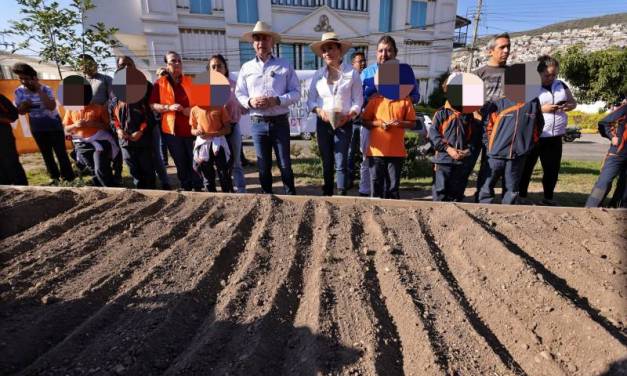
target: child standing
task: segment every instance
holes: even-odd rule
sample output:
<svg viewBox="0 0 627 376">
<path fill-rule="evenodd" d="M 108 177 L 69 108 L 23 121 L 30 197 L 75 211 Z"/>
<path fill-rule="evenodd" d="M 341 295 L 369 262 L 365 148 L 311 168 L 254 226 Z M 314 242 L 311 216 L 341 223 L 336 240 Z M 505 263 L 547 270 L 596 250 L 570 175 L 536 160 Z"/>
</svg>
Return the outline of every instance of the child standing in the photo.
<svg viewBox="0 0 627 376">
<path fill-rule="evenodd" d="M 463 114 L 452 107 L 447 100 L 444 107 L 437 111 L 434 116 L 433 126 L 428 134 L 430 139 L 434 146 L 435 154 L 432 159 L 434 164 L 435 178 L 432 191 L 433 201 L 454 201 L 459 202 L 463 200 L 466 184 L 464 160 L 470 155 L 469 143 L 472 131 L 472 123 L 477 122 L 471 114 Z"/>
<path fill-rule="evenodd" d="M 367 156 L 371 179 L 371 197 L 399 199 L 400 176 L 404 159 L 407 155 L 404 144 L 405 129 L 415 127 L 416 115 L 410 97 L 394 100 L 375 94 L 369 100 L 362 117 L 364 127 L 370 130 L 370 141 L 367 151 Z M 387 191 L 384 186 L 386 181 L 390 182 Z"/>
<path fill-rule="evenodd" d="M 230 174 L 229 163 L 231 156 L 230 148 L 225 136 L 231 132 L 231 119 L 225 107 L 221 106 L 194 106 L 190 112 L 190 122 L 192 135 L 197 136 L 194 147 L 194 168 L 203 178 L 203 183 L 207 192 L 216 192 L 215 177 L 215 172 L 214 165 L 217 170 L 219 180 L 222 192 L 233 193 L 233 186 Z"/>
</svg>

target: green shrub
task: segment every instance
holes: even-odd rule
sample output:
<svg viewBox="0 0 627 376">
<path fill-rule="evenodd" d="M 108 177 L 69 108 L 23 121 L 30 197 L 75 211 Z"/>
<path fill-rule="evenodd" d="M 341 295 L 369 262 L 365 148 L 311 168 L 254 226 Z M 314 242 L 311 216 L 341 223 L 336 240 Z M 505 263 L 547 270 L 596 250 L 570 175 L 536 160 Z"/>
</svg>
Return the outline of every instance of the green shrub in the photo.
<svg viewBox="0 0 627 376">
<path fill-rule="evenodd" d="M 597 114 L 591 114 L 578 111 L 572 111 L 568 113 L 568 126 L 577 126 L 583 129 L 592 129 L 596 130 L 598 125 L 599 121 L 607 115 L 605 113 Z"/>
</svg>

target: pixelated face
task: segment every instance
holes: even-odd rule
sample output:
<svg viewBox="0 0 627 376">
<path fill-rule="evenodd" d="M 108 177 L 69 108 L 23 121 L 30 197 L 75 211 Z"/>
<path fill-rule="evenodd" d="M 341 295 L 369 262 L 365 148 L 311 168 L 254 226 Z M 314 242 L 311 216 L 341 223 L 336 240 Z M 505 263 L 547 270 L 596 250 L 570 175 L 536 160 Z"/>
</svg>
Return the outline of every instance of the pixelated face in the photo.
<svg viewBox="0 0 627 376">
<path fill-rule="evenodd" d="M 378 65 L 377 72 L 375 76 L 375 84 L 378 93 L 391 100 L 396 100 L 406 98 L 411 92 L 416 82 L 412 68 L 406 64 L 401 64 L 396 60 L 394 59 Z"/>
<path fill-rule="evenodd" d="M 90 104 L 93 96 L 91 85 L 89 83 L 84 77 L 77 75 L 71 75 L 63 79 L 63 80 L 59 87 L 57 95 L 59 101 L 66 110 L 82 110 L 86 105 Z"/>
<path fill-rule="evenodd" d="M 498 38 L 495 42 L 495 47 L 489 51 L 490 57 L 491 62 L 501 67 L 506 65 L 510 52 L 511 45 L 509 38 Z"/>
<path fill-rule="evenodd" d="M 169 73 L 173 76 L 177 77 L 181 75 L 182 73 L 182 62 L 181 58 L 178 54 L 174 53 L 171 53 L 166 56 L 166 68 Z"/>
<path fill-rule="evenodd" d="M 196 105 L 206 107 L 221 107 L 225 105 L 230 97 L 231 93 L 231 88 L 227 77 L 215 70 L 211 69 L 196 76 L 195 76 L 192 82 L 190 98 L 190 103 L 192 106 Z"/>
<path fill-rule="evenodd" d="M 121 101 L 129 104 L 133 104 L 141 101 L 147 95 L 147 80 L 143 73 L 138 70 L 133 66 L 127 66 L 115 72 L 113 80 L 112 90 L 115 96 Z"/>
<path fill-rule="evenodd" d="M 209 60 L 209 70 L 213 72 L 217 72 L 223 75 L 226 75 L 226 67 L 220 59 L 216 58 Z"/>
<path fill-rule="evenodd" d="M 392 45 L 387 43 L 378 43 L 376 56 L 378 65 L 379 64 L 381 64 L 389 60 L 397 58 L 396 57 L 396 53 Z"/>
<path fill-rule="evenodd" d="M 504 92 L 505 97 L 516 102 L 529 102 L 539 95 L 541 88 L 541 78 L 537 71 L 538 62 L 530 62 L 517 64 L 506 67 L 504 78 L 505 79 Z"/>
<path fill-rule="evenodd" d="M 341 57 L 341 51 L 340 47 L 338 43 L 331 42 L 325 44 L 321 46 L 322 57 L 327 65 L 336 65 L 340 63 Z"/>
<path fill-rule="evenodd" d="M 264 34 L 254 34 L 253 37 L 253 47 L 255 51 L 257 56 L 264 56 L 271 53 L 273 44 L 273 39 L 270 35 Z"/>
<path fill-rule="evenodd" d="M 366 65 L 366 59 L 361 55 L 357 55 L 353 58 L 352 63 L 353 69 L 360 73 L 365 69 Z"/>
<path fill-rule="evenodd" d="M 463 113 L 471 113 L 480 109 L 484 103 L 484 83 L 482 79 L 474 74 L 468 73 L 452 73 L 449 77 L 445 84 L 447 100 L 451 106 L 456 110 Z"/>
</svg>

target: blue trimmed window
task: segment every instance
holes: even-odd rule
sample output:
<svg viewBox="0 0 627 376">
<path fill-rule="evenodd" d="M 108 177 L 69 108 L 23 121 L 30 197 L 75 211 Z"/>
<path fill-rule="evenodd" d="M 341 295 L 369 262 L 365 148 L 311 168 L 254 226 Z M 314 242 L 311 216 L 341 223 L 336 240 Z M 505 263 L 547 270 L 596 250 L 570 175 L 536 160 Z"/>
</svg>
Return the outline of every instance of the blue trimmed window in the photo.
<svg viewBox="0 0 627 376">
<path fill-rule="evenodd" d="M 390 32 L 392 24 L 392 11 L 393 5 L 392 7 L 393 1 L 391 0 L 381 0 L 380 3 L 379 29 L 380 32 Z"/>
<path fill-rule="evenodd" d="M 210 14 L 212 13 L 211 8 L 211 0 L 190 0 L 190 13 L 197 14 Z"/>
<path fill-rule="evenodd" d="M 258 15 L 258 11 L 257 0 L 237 0 L 237 19 L 239 23 L 248 23 L 252 24 L 256 23 L 259 19 Z"/>
<path fill-rule="evenodd" d="M 411 5 L 410 14 L 410 22 L 412 27 L 420 27 L 424 28 L 426 25 L 427 3 L 423 1 L 412 1 Z"/>
</svg>

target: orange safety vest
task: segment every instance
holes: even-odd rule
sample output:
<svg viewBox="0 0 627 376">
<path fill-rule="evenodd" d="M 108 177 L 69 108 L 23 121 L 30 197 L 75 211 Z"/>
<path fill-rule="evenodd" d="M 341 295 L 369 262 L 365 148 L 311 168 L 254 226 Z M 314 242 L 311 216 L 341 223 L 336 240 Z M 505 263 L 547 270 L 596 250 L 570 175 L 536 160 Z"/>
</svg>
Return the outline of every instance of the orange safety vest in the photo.
<svg viewBox="0 0 627 376">
<path fill-rule="evenodd" d="M 171 105 L 176 103 L 175 98 L 174 91 L 167 78 L 167 76 L 163 76 L 158 79 L 160 104 Z M 161 113 L 161 124 L 163 132 L 167 134 L 175 135 L 175 125 L 176 111 L 169 111 Z M 193 106 L 191 99 L 192 87 L 192 78 L 188 76 L 182 76 L 181 85 L 186 93 L 191 106 Z"/>
</svg>

